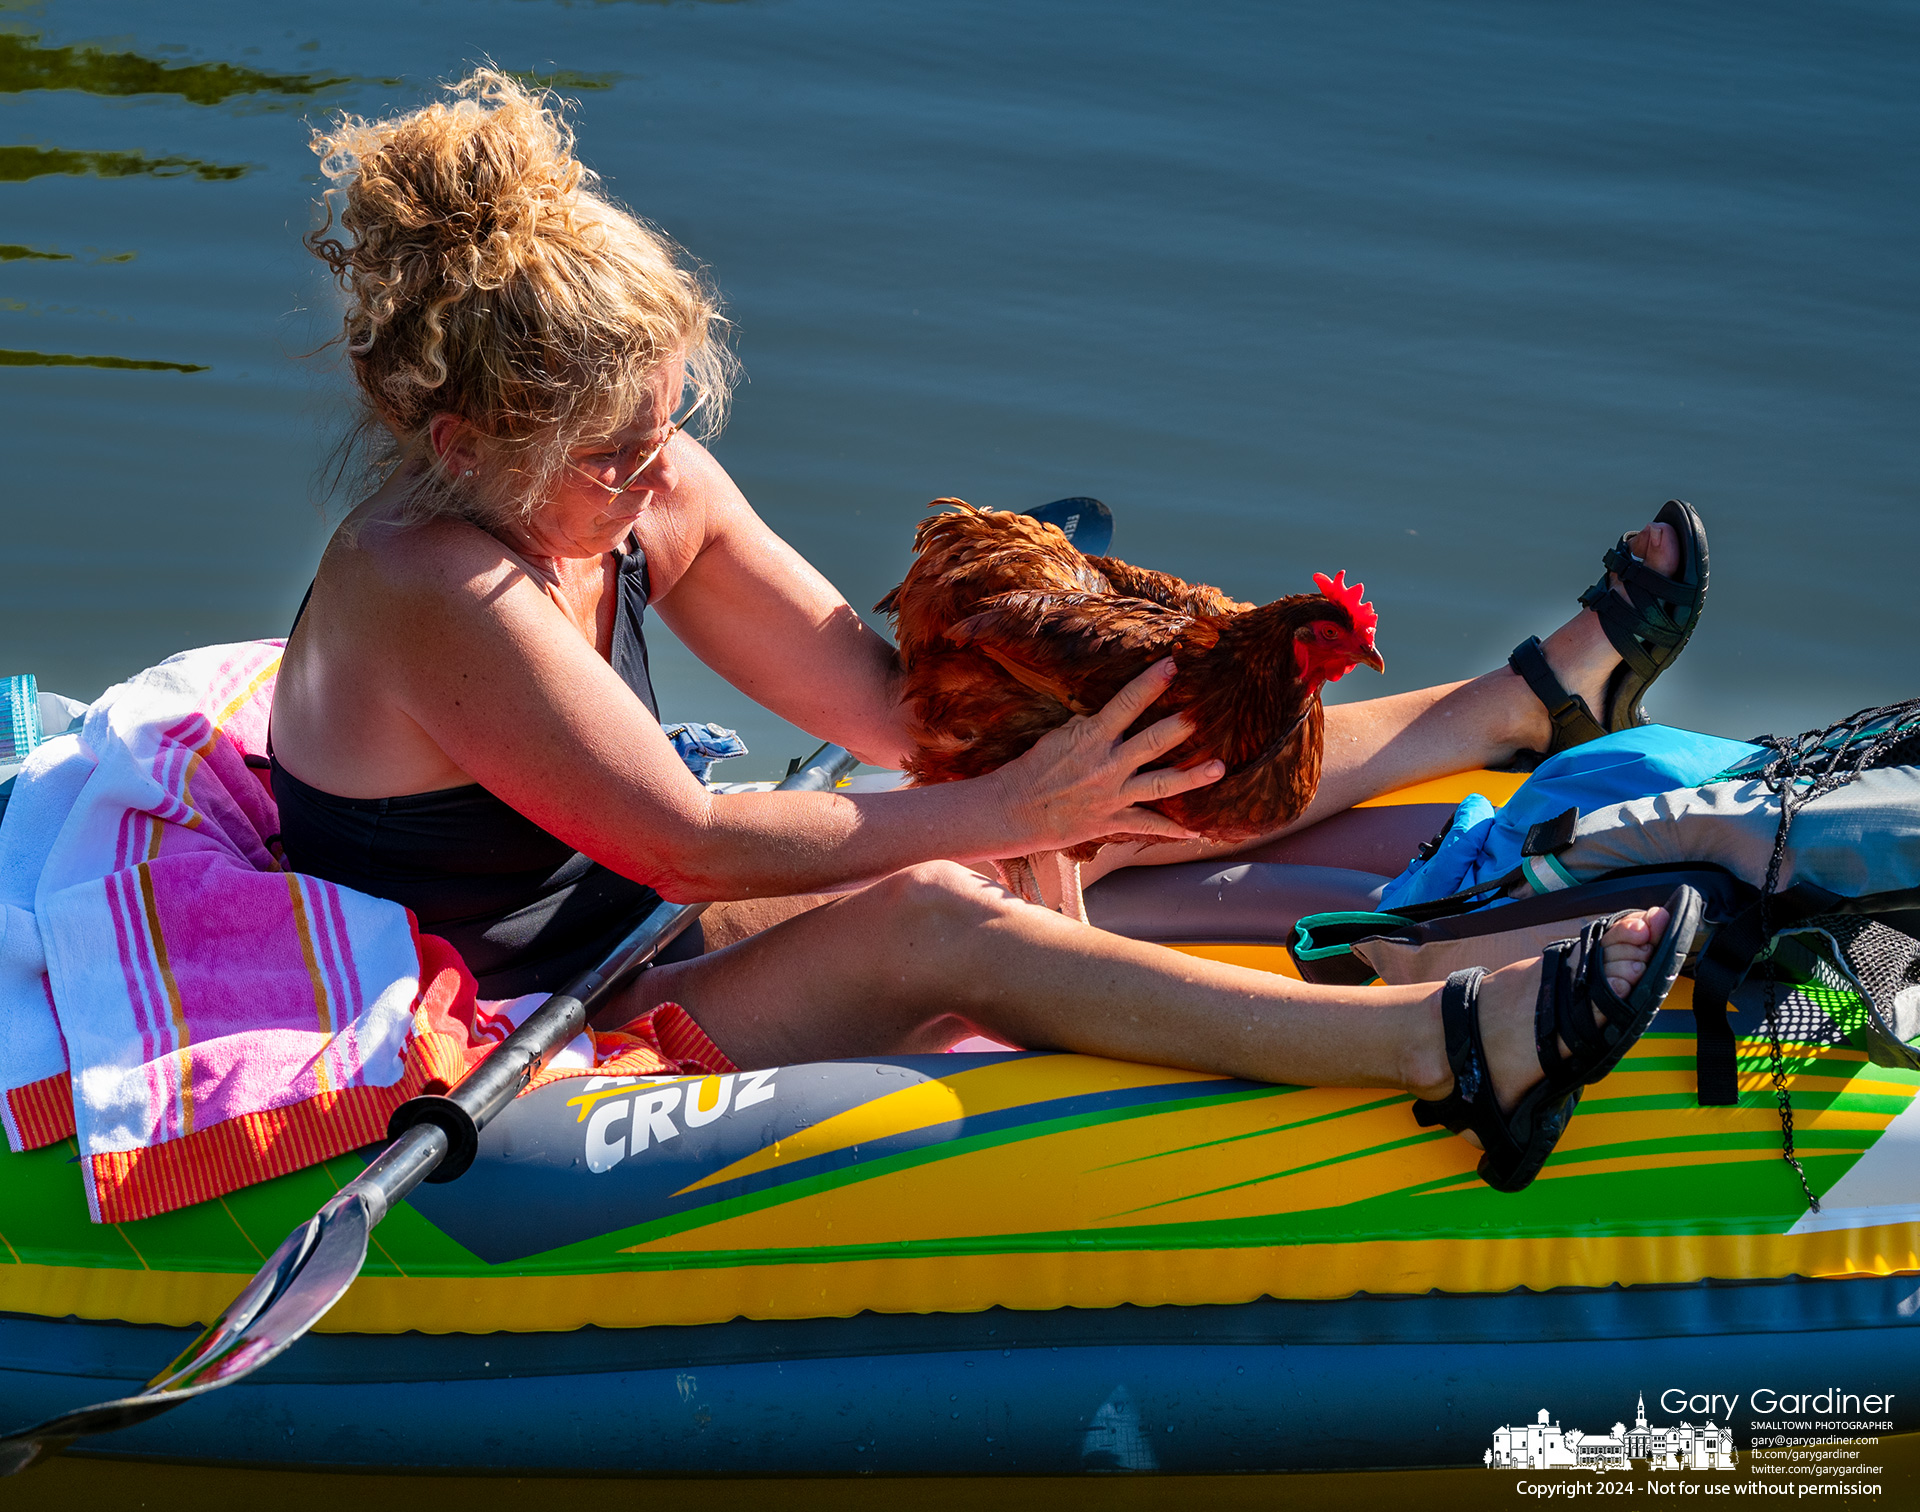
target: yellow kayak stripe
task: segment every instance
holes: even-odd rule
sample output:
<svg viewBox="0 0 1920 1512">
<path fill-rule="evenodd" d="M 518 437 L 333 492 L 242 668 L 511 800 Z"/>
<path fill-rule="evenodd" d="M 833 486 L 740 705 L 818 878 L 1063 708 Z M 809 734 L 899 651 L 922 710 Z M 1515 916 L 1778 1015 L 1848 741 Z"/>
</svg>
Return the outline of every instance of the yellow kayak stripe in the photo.
<svg viewBox="0 0 1920 1512">
<path fill-rule="evenodd" d="M 628 1273 L 438 1278 L 361 1276 L 316 1331 L 349 1334 L 530 1332 L 711 1323 L 742 1317 L 757 1319 L 850 1316 L 865 1310 L 902 1313 L 971 1312 L 998 1305 L 1021 1310 L 1240 1303 L 1267 1296 L 1320 1301 L 1372 1293 L 1499 1293 L 1522 1287 L 1670 1284 L 1779 1277 L 1840 1278 L 1920 1273 L 1920 1224 L 1798 1234 L 1603 1236 L 1356 1243 L 1186 1251 L 1086 1251 L 1060 1255 L 912 1257 L 789 1266 L 753 1266 L 638 1276 Z M 46 1317 L 70 1316 L 183 1326 L 208 1323 L 234 1298 L 244 1278 L 222 1274 L 120 1271 L 25 1265 L 0 1267 L 0 1310 Z"/>
<path fill-rule="evenodd" d="M 1218 944 L 1177 944 L 1166 948 L 1194 957 L 1276 974 L 1299 980 L 1303 980 L 1287 949 L 1278 945 Z"/>
<path fill-rule="evenodd" d="M 1038 1061 L 1009 1061 L 947 1076 L 889 1093 L 797 1132 L 692 1183 L 674 1195 L 682 1195 L 809 1158 L 974 1116 L 1106 1092 L 1226 1080 L 1218 1075 L 1081 1056 L 1057 1056 Z"/>
<path fill-rule="evenodd" d="M 1193 1135 L 1237 1132 L 1293 1120 L 1281 1114 L 1307 1111 L 1312 1098 L 1323 1110 L 1374 1098 L 1348 1091 L 1318 1089 L 1290 1094 L 1279 1106 L 1266 1100 L 1204 1109 L 1173 1109 L 1152 1117 L 1053 1132 L 1043 1140 L 998 1143 L 819 1191 L 803 1191 L 788 1200 L 633 1245 L 630 1253 L 659 1254 L 944 1241 L 1063 1231 L 1103 1232 L 1173 1222 L 1232 1219 L 1344 1205 L 1472 1170 L 1479 1154 L 1463 1141 L 1419 1130 L 1401 1103 L 1291 1132 L 1285 1138 L 1285 1170 L 1276 1176 L 1273 1142 L 1254 1139 L 1207 1149 Z M 1197 1146 L 1185 1154 L 1166 1154 L 1169 1144 Z"/>
<path fill-rule="evenodd" d="M 1496 808 L 1503 806 L 1527 779 L 1527 773 L 1507 773 L 1479 770 L 1425 781 L 1355 804 L 1357 808 L 1444 803 L 1456 805 L 1473 793 L 1486 797 Z"/>
<path fill-rule="evenodd" d="M 632 1252 L 653 1254 L 941 1241 L 1079 1229 L 1093 1233 L 1162 1222 L 1226 1221 L 1324 1209 L 1470 1177 L 1479 1156 L 1468 1143 L 1438 1133 L 1422 1138 L 1403 1096 L 1384 1097 L 1375 1089 L 1307 1088 L 1285 1096 L 1198 1107 L 1169 1104 L 1144 1117 L 993 1143 L 732 1215 L 635 1245 Z M 1686 1160 L 1713 1161 L 1703 1141 L 1778 1139 L 1777 1113 L 1771 1104 L 1698 1108 L 1691 1071 L 1633 1071 L 1631 1059 L 1583 1102 L 1560 1144 L 1569 1153 L 1595 1151 L 1610 1169 L 1662 1169 Z M 961 1099 L 938 1085 L 895 1093 L 784 1143 L 792 1159 L 944 1121 L 989 1107 L 1018 1106 L 1011 1084 L 1034 1090 L 1017 1063 L 952 1077 L 978 1089 Z M 1888 1095 L 1884 1110 L 1800 1106 L 1800 1128 L 1810 1133 L 1878 1135 L 1912 1096 L 1909 1086 L 1842 1076 L 1795 1078 L 1796 1089 L 1840 1092 L 1867 1087 Z M 729 1171 L 770 1167 L 765 1151 Z M 1598 1163 L 1571 1162 L 1563 1174 L 1593 1171 Z M 1646 1107 L 1636 1100 L 1657 1096 L 1679 1105 Z"/>
</svg>

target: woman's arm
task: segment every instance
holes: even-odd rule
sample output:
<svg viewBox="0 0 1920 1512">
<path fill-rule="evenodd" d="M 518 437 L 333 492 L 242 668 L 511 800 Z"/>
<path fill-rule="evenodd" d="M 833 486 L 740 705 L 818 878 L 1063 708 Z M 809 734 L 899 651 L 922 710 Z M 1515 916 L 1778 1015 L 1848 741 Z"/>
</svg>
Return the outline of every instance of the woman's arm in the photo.
<svg viewBox="0 0 1920 1512">
<path fill-rule="evenodd" d="M 1171 820 L 1135 806 L 1215 780 L 1218 771 L 1137 770 L 1186 738 L 1186 725 L 1176 715 L 1125 741 L 1124 731 L 1164 688 L 1170 665 L 1148 672 L 1092 719 L 1077 719 L 989 778 L 900 793 L 712 795 L 686 772 L 657 724 L 555 605 L 481 531 L 441 521 L 410 530 L 403 546 L 373 554 L 356 552 L 357 568 L 381 579 L 360 585 L 354 635 L 363 647 L 380 647 L 385 697 L 455 766 L 545 829 L 619 872 L 675 898 L 720 900 L 816 891 L 942 857 L 989 858 L 1058 848 L 1114 831 L 1186 837 Z"/>
<path fill-rule="evenodd" d="M 674 464 L 678 479 L 671 498 L 651 508 L 635 528 L 647 554 L 654 605 L 666 623 L 699 659 L 756 702 L 819 738 L 842 744 L 868 763 L 898 768 L 910 746 L 897 693 L 898 664 L 891 645 L 871 629 L 824 577 L 762 521 L 718 462 L 691 438 L 675 438 Z"/>
</svg>

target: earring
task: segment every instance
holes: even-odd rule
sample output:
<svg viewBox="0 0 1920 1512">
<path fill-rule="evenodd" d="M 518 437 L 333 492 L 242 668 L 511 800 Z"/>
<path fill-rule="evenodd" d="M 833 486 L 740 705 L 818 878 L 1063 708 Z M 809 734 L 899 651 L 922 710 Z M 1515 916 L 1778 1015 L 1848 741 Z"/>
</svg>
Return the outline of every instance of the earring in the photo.
<svg viewBox="0 0 1920 1512">
<path fill-rule="evenodd" d="M 474 474 L 473 469 L 467 469 L 460 475 L 464 478 L 471 478 Z"/>
</svg>

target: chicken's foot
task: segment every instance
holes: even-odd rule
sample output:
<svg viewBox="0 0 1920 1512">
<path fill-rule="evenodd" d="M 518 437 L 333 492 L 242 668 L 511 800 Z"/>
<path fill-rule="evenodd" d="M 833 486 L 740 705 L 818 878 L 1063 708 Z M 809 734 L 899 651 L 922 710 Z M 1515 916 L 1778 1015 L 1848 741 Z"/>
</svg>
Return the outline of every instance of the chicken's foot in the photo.
<svg viewBox="0 0 1920 1512">
<path fill-rule="evenodd" d="M 1064 852 L 1044 852 L 1045 859 L 1050 860 L 1056 869 L 1058 902 L 1057 909 L 1063 915 L 1083 924 L 1089 923 L 1084 901 L 1080 863 L 1069 859 Z"/>
<path fill-rule="evenodd" d="M 1010 857 L 993 863 L 1007 889 L 1026 902 L 1045 907 L 1041 893 L 1036 872 L 1030 857 Z"/>
<path fill-rule="evenodd" d="M 1008 889 L 1027 902 L 1049 908 L 1081 923 L 1088 923 L 1082 887 L 1080 864 L 1070 860 L 1061 851 L 1048 851 L 997 861 L 995 865 Z"/>
</svg>

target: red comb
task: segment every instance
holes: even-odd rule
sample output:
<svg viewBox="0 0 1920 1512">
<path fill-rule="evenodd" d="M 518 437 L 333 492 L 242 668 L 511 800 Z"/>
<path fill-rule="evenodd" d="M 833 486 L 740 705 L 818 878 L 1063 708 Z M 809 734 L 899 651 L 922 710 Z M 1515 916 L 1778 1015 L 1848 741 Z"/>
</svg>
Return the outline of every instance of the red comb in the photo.
<svg viewBox="0 0 1920 1512">
<path fill-rule="evenodd" d="M 1345 574 L 1343 569 L 1331 579 L 1320 573 L 1313 574 L 1313 582 L 1322 594 L 1347 609 L 1353 620 L 1355 631 L 1371 642 L 1378 623 L 1378 616 L 1372 605 L 1363 601 L 1364 584 L 1357 582 L 1349 587 L 1345 582 Z"/>
</svg>

